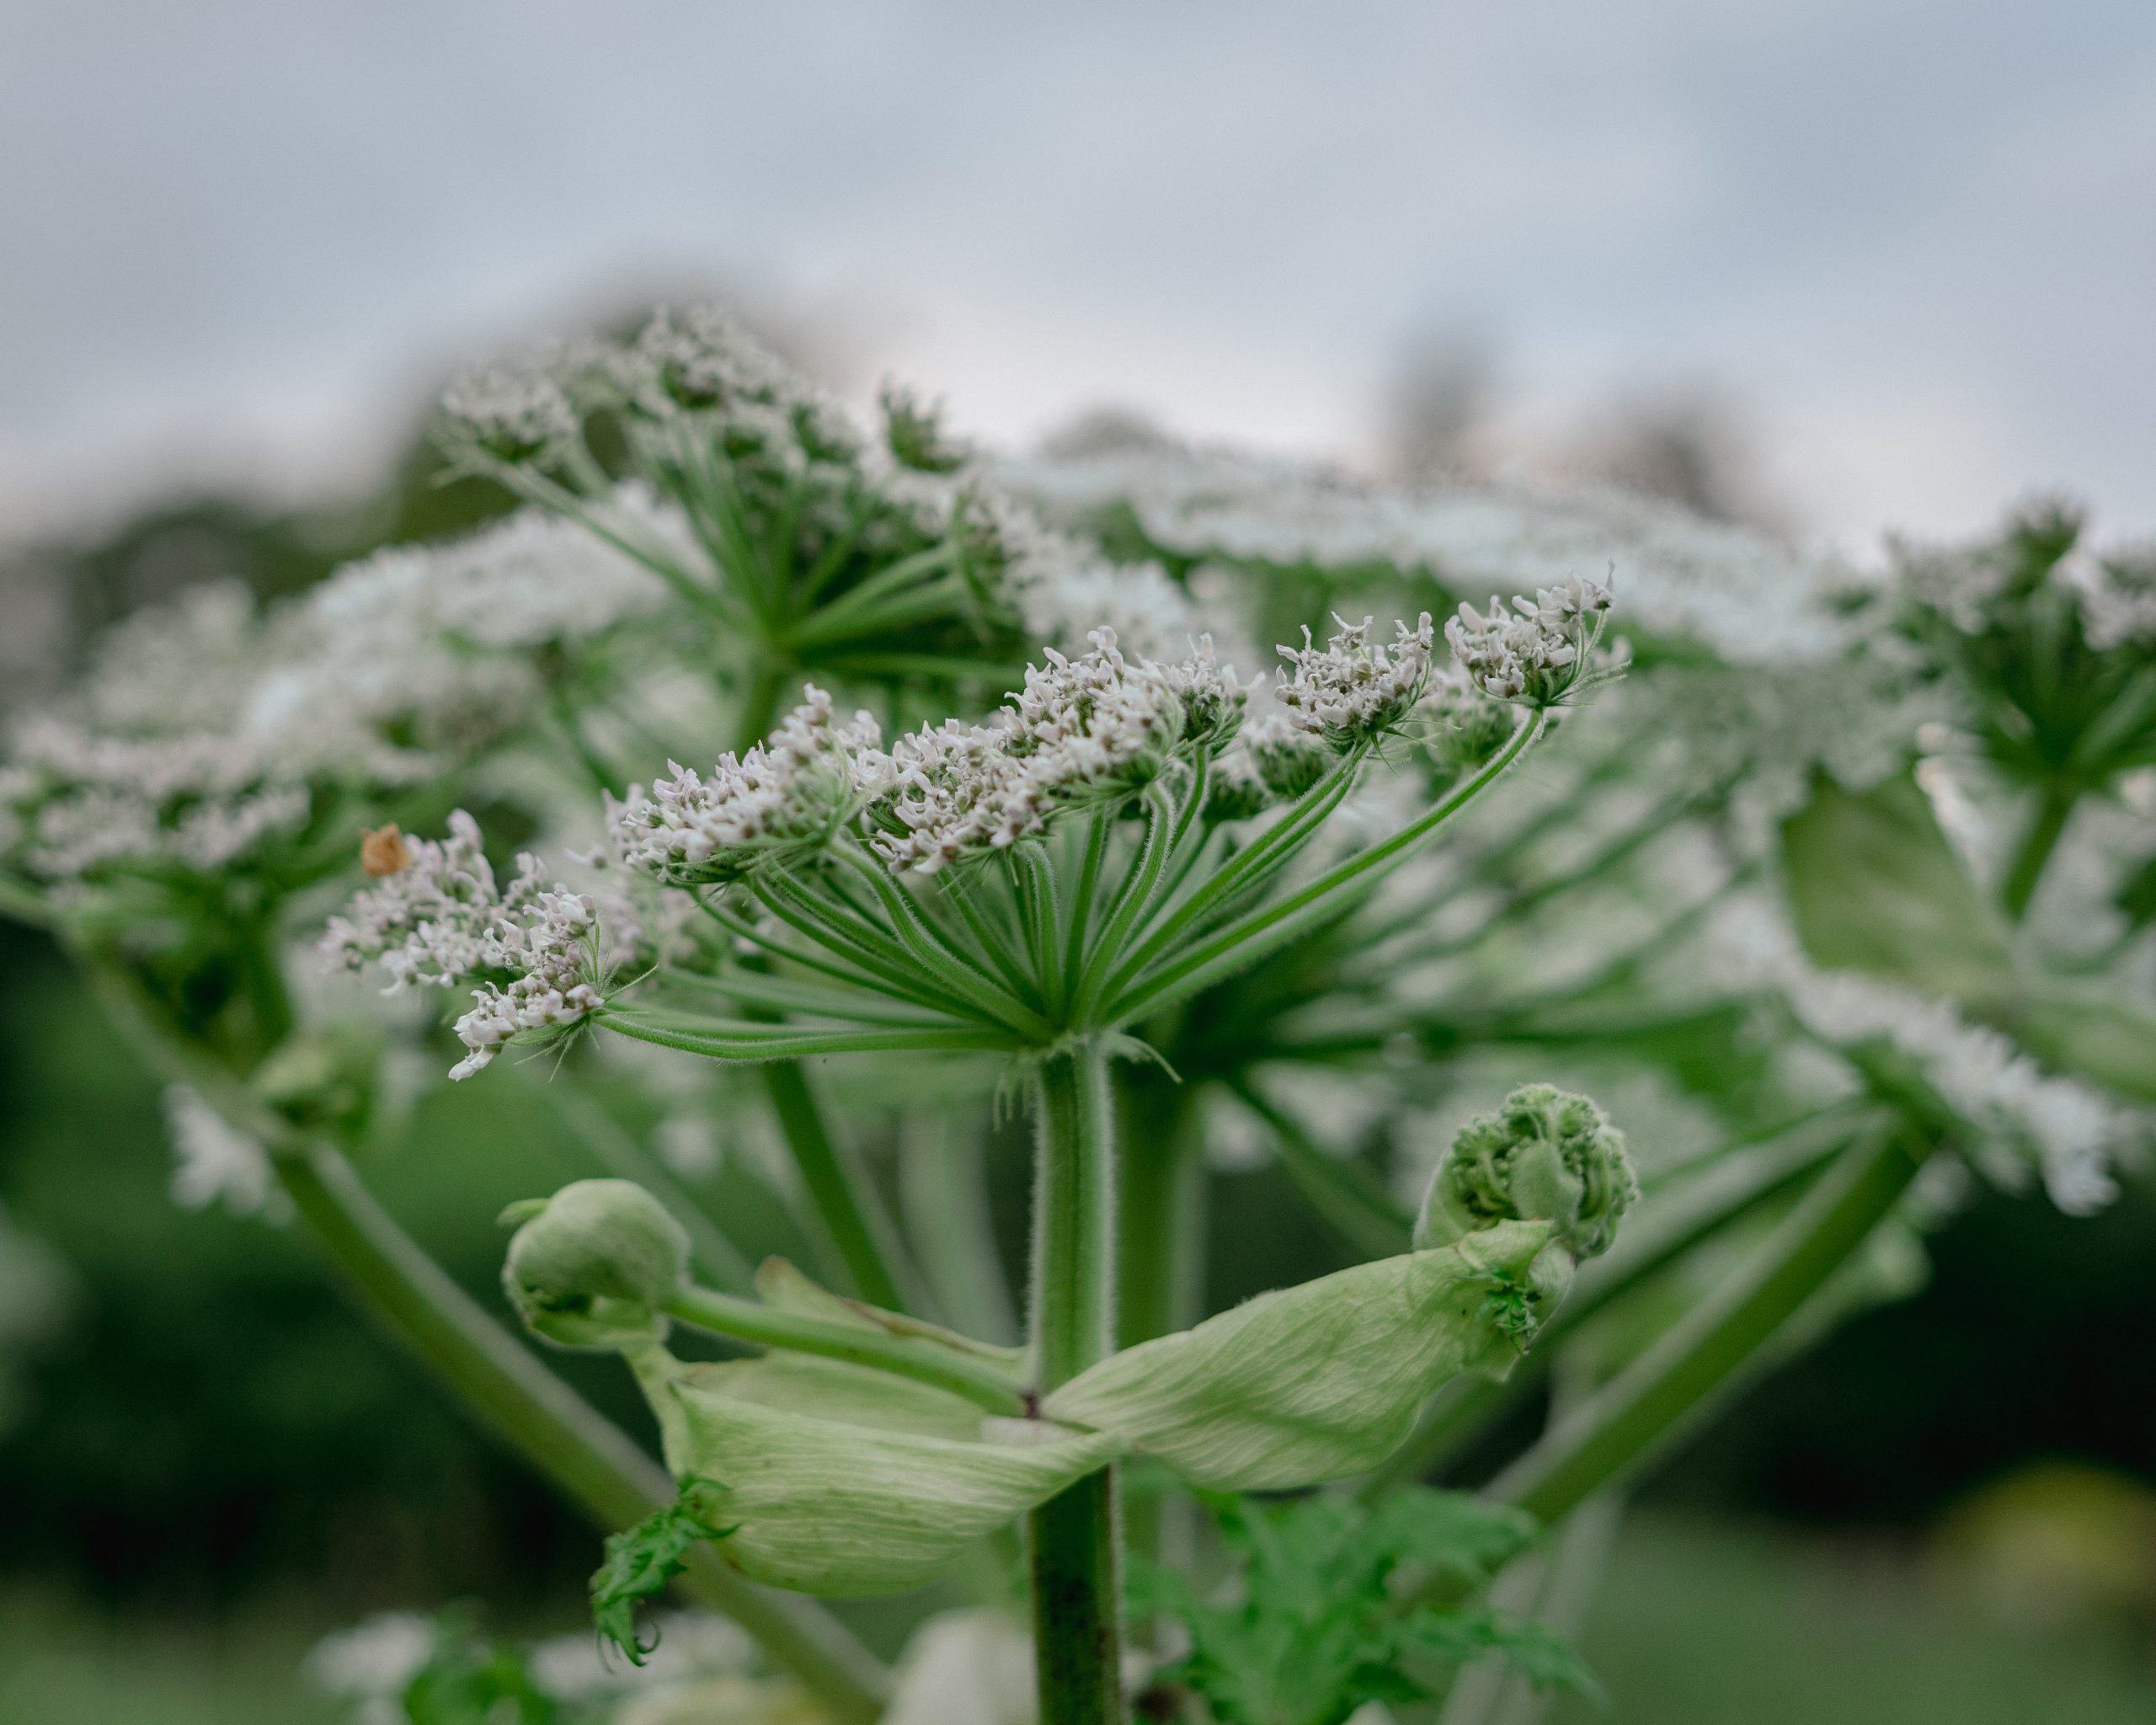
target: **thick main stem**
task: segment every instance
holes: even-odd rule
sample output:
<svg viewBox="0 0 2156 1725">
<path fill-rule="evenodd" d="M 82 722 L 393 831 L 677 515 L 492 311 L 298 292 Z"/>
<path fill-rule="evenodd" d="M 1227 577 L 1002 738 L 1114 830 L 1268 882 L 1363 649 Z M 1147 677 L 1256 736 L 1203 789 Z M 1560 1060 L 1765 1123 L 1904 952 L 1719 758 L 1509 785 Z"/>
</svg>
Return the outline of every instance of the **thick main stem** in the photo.
<svg viewBox="0 0 2156 1725">
<path fill-rule="evenodd" d="M 1106 1060 L 1097 1045 L 1081 1041 L 1043 1060 L 1035 1088 L 1037 1151 L 1031 1289 L 1033 1341 L 1038 1390 L 1056 1389 L 1114 1349 L 1116 1168 L 1113 1106 Z M 1030 1517 L 1034 1628 L 1042 1725 L 1121 1725 L 1119 1573 L 1114 1470 L 1106 1468 L 1065 1490 Z"/>
<path fill-rule="evenodd" d="M 1711 1397 L 1727 1388 L 1790 1319 L 1852 1256 L 1904 1194 L 1928 1148 L 1891 1132 L 1854 1146 L 1792 1210 L 1750 1263 L 1492 1481 L 1485 1493 L 1524 1509 L 1546 1525 L 1564 1517 L 1595 1491 L 1625 1474 L 1689 1422 Z"/>
</svg>

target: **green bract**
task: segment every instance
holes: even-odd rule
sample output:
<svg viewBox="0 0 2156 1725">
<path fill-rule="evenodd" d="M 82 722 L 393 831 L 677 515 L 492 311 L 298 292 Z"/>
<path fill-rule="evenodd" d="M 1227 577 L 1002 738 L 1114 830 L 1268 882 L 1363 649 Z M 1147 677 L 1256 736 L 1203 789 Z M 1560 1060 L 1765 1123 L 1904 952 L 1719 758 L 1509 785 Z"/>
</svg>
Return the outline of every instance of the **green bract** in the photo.
<svg viewBox="0 0 2156 1725">
<path fill-rule="evenodd" d="M 700 1478 L 699 1510 L 712 1524 L 729 1527 L 723 1555 L 745 1575 L 771 1584 L 836 1598 L 898 1592 L 930 1582 L 974 1540 L 1011 1520 L 1113 1459 L 1120 1446 L 1110 1437 L 1003 1422 L 988 1423 L 951 1397 L 950 1419 L 969 1413 L 976 1430 L 1009 1434 L 1011 1441 L 967 1440 L 859 1423 L 895 1405 L 881 1402 L 889 1385 L 856 1384 L 840 1399 L 851 1418 L 791 1412 L 744 1397 L 738 1389 L 771 1390 L 772 1376 L 740 1386 L 731 1381 L 739 1367 L 685 1366 L 657 1347 L 638 1348 L 631 1358 L 661 1423 L 669 1467 L 679 1478 Z M 905 1386 L 898 1397 L 915 1416 L 937 1392 Z M 830 1371 L 873 1380 L 881 1374 L 835 1365 Z"/>
<path fill-rule="evenodd" d="M 1438 1170 L 1417 1223 L 1417 1243 L 1442 1246 L 1505 1220 L 1541 1220 L 1551 1224 L 1550 1240 L 1577 1260 L 1598 1255 L 1609 1245 L 1620 1220 L 1638 1195 L 1637 1184 L 1621 1134 L 1593 1100 L 1538 1083 L 1513 1091 L 1499 1110 L 1475 1117 L 1457 1135 Z"/>
<path fill-rule="evenodd" d="M 564 1186 L 533 1213 L 515 1206 L 505 1219 L 522 1220 L 508 1251 L 503 1280 L 510 1299 L 536 1332 L 562 1345 L 603 1348 L 663 1338 L 667 1321 L 661 1309 L 686 1274 L 691 1248 L 686 1231 L 650 1194 L 630 1181 L 593 1178 Z"/>
<path fill-rule="evenodd" d="M 1107 1432 L 1163 1460 L 1198 1486 L 1231 1490 L 1292 1489 L 1348 1477 L 1375 1466 L 1401 1441 L 1425 1398 L 1462 1371 L 1502 1377 L 1520 1352 L 1491 1295 L 1524 1285 L 1552 1234 L 1548 1223 L 1512 1221 L 1489 1227 L 1445 1247 L 1361 1265 L 1294 1288 L 1265 1294 L 1182 1333 L 1144 1343 L 1105 1359 L 1046 1398 L 1043 1410 L 1056 1419 Z"/>
</svg>

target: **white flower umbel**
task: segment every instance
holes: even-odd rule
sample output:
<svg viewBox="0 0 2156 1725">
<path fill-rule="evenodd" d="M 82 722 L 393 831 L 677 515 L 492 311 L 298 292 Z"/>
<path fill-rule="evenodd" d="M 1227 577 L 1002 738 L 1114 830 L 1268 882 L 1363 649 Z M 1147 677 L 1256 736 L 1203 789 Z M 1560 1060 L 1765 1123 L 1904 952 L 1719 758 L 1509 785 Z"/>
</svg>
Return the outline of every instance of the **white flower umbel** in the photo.
<svg viewBox="0 0 2156 1725">
<path fill-rule="evenodd" d="M 2049 1076 L 2000 1032 L 1966 1022 L 1947 1003 L 1852 972 L 1793 975 L 1784 986 L 1798 1019 L 1817 1037 L 1844 1048 L 1867 1042 L 1885 1042 L 1918 1067 L 1924 1081 L 1953 1112 L 1977 1130 L 1980 1166 L 2009 1182 L 2032 1160 L 2053 1203 L 2070 1215 L 2100 1210 L 2117 1194 L 2110 1164 L 2123 1127 L 2117 1109 L 2095 1090 L 2072 1080 Z"/>
<path fill-rule="evenodd" d="M 303 1664 L 304 1674 L 318 1690 L 339 1699 L 383 1704 L 380 1712 L 367 1717 L 400 1718 L 404 1712 L 398 1698 L 433 1658 L 437 1644 L 434 1622 L 420 1612 L 382 1612 L 353 1626 L 324 1637 L 308 1653 Z"/>
<path fill-rule="evenodd" d="M 455 435 L 467 439 L 502 460 L 515 462 L 542 457 L 576 434 L 579 418 L 554 374 L 560 355 L 552 348 L 542 348 L 526 356 L 502 359 L 467 370 L 445 393 L 440 407 Z"/>
<path fill-rule="evenodd" d="M 1190 637 L 1195 628 L 1191 602 L 1157 563 L 1118 563 L 1085 540 L 1045 526 L 1027 507 L 977 483 L 960 502 L 966 526 L 999 574 L 1000 584 L 1029 637 L 1066 653 L 1081 652 L 1096 628 L 1108 628 L 1128 652 L 1144 658 L 1165 658 Z"/>
<path fill-rule="evenodd" d="M 450 1071 L 452 1081 L 469 1077 L 488 1065 L 503 1046 L 520 1034 L 553 1031 L 579 1023 L 601 1005 L 606 975 L 595 901 L 559 887 L 536 894 L 528 914 L 505 913 L 496 919 L 484 938 L 487 964 L 515 973 L 507 985 L 488 982 L 474 991 L 475 1007 L 456 1022 L 456 1033 L 471 1052 Z"/>
<path fill-rule="evenodd" d="M 2118 553 L 2105 558 L 2071 555 L 2062 577 L 2077 593 L 2084 631 L 2091 644 L 2103 651 L 2132 644 L 2156 644 L 2156 552 L 2144 548 L 2137 553 Z"/>
<path fill-rule="evenodd" d="M 1214 658 L 1209 638 L 1171 665 L 1125 658 L 1111 628 L 1093 633 L 1093 650 L 1073 660 L 1049 649 L 1046 666 L 1028 666 L 1024 686 L 990 726 L 968 726 L 954 720 L 899 740 L 889 754 L 867 769 L 889 787 L 870 811 L 879 830 L 872 841 L 894 873 L 931 873 L 974 852 L 1005 848 L 1043 827 L 1054 811 L 1129 795 L 1166 772 L 1179 747 L 1209 755 L 1225 746 L 1239 728 L 1246 692 Z"/>
<path fill-rule="evenodd" d="M 721 757 L 707 777 L 670 761 L 670 777 L 654 781 L 649 792 L 632 785 L 625 802 L 607 801 L 611 840 L 624 862 L 670 884 L 722 884 L 735 879 L 766 857 L 820 847 L 861 805 L 860 758 L 880 743 L 880 729 L 873 715 L 862 711 L 844 724 L 835 721 L 830 695 L 810 685 L 804 701 L 782 722 L 766 742 Z"/>
<path fill-rule="evenodd" d="M 1446 627 L 1446 638 L 1461 670 L 1491 698 L 1541 707 L 1556 706 L 1604 679 L 1593 666 L 1594 652 L 1612 602 L 1609 591 L 1594 581 L 1572 576 L 1556 587 L 1540 590 L 1533 601 L 1516 596 L 1508 612 L 1502 601 L 1493 595 L 1486 617 L 1464 601 Z"/>
<path fill-rule="evenodd" d="M 2130 1121 L 2111 1101 L 2079 1081 L 2048 1075 L 2003 1033 L 1966 1021 L 1951 1004 L 1870 975 L 1813 967 L 1779 915 L 1755 899 L 1732 900 L 1713 926 L 1712 950 L 1741 981 L 1777 990 L 1799 1026 L 1817 1042 L 1849 1055 L 1861 1066 L 1866 1049 L 1888 1049 L 1970 1132 L 1966 1148 L 1981 1170 L 2010 1188 L 2035 1168 L 2053 1202 L 2068 1214 L 2084 1214 L 2100 1208 L 2116 1195 L 2111 1163 L 2129 1138 Z"/>
<path fill-rule="evenodd" d="M 1411 489 L 1361 483 L 1324 469 L 1233 449 L 1186 447 L 1157 438 L 1065 457 L 1034 457 L 1001 464 L 998 477 L 1058 525 L 1091 525 L 1112 515 L 1134 518 L 1147 542 L 1175 558 L 1296 569 L 1428 571 L 1457 595 L 1558 585 L 1579 570 L 1615 563 L 1620 574 L 1626 627 L 1661 637 L 1695 641 L 1732 663 L 1774 665 L 1824 660 L 1841 651 L 1847 633 L 1823 598 L 1847 574 L 1833 558 L 1790 547 L 1752 529 L 1703 519 L 1674 505 L 1609 486 L 1465 483 Z"/>
<path fill-rule="evenodd" d="M 50 883 L 72 883 L 120 871 L 214 873 L 233 865 L 264 844 L 294 835 L 307 824 L 312 804 L 308 790 L 284 772 L 256 740 L 211 731 L 157 736 L 102 736 L 74 719 L 42 714 L 18 728 L 0 793 L 13 807 L 15 843 L 26 871 Z"/>
<path fill-rule="evenodd" d="M 339 570 L 302 601 L 285 630 L 292 644 L 249 696 L 243 723 L 254 735 L 286 738 L 287 751 L 320 761 L 382 757 L 385 734 L 412 734 L 424 750 L 462 751 L 487 745 L 536 713 L 544 690 L 531 657 L 537 649 L 576 649 L 616 628 L 653 617 L 669 602 L 667 585 L 642 564 L 580 525 L 527 510 L 471 536 L 436 543 L 392 547 Z M 677 557 L 694 556 L 676 515 L 639 487 L 621 487 L 605 507 L 609 519 Z M 416 761 L 402 777 L 426 770 Z"/>
<path fill-rule="evenodd" d="M 446 840 L 399 840 L 393 848 L 378 845 L 376 835 L 362 854 L 379 884 L 356 895 L 344 913 L 331 917 L 318 947 L 335 968 L 355 971 L 378 963 L 390 979 L 389 993 L 416 985 L 449 986 L 463 980 L 488 965 L 494 930 L 504 916 L 515 917 L 536 905 L 541 893 L 540 866 L 535 857 L 520 856 L 518 873 L 505 893 L 498 889 L 477 820 L 461 809 L 449 817 L 450 835 Z"/>
<path fill-rule="evenodd" d="M 1280 669 L 1273 697 L 1292 725 L 1342 750 L 1373 742 L 1396 731 L 1425 693 L 1431 676 L 1433 635 L 1431 617 L 1424 612 L 1412 628 L 1404 622 L 1396 624 L 1396 639 L 1390 647 L 1369 640 L 1373 618 L 1352 625 L 1336 615 L 1337 631 L 1322 650 L 1313 646 L 1306 627 L 1303 649 L 1279 648 L 1292 670 Z"/>
</svg>

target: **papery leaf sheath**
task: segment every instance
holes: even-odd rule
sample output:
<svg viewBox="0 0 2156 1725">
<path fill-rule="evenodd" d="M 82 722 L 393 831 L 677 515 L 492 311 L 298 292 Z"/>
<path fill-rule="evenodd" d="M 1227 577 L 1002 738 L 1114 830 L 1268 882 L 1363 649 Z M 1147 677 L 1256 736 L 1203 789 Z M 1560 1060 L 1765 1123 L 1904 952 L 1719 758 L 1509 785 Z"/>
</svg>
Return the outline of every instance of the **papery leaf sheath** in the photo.
<svg viewBox="0 0 2156 1725">
<path fill-rule="evenodd" d="M 1373 1468 L 1404 1439 L 1423 1400 L 1444 1382 L 1466 1370 L 1502 1376 L 1518 1357 L 1520 1343 L 1499 1325 L 1492 1293 L 1529 1287 L 1531 1266 L 1550 1237 L 1549 1223 L 1503 1222 L 1463 1237 L 1453 1245 L 1366 1263 L 1291 1289 L 1267 1293 L 1182 1333 L 1148 1342 L 1107 1359 L 1054 1392 L 1043 1405 L 1051 1418 L 1107 1433 L 1163 1460 L 1198 1486 L 1225 1490 L 1289 1489 L 1348 1477 Z"/>
<path fill-rule="evenodd" d="M 1111 1436 L 1083 1434 L 1049 1436 L 1050 1428 L 989 1421 L 986 1429 L 1019 1434 L 1021 1441 L 964 1440 L 852 1423 L 883 1415 L 917 1426 L 935 1408 L 898 1389 L 908 1406 L 875 1408 L 857 1397 L 862 1385 L 841 1386 L 830 1414 L 792 1412 L 728 1392 L 727 1368 L 683 1367 L 655 1348 L 632 1358 L 662 1427 L 668 1466 L 677 1477 L 700 1479 L 698 1505 L 708 1520 L 733 1529 L 723 1544 L 726 1559 L 751 1579 L 831 1598 L 900 1592 L 933 1581 L 973 1541 L 1018 1517 L 1115 1458 L 1122 1446 Z M 780 1381 L 761 1363 L 741 1386 L 775 1399 L 804 1386 Z"/>
</svg>

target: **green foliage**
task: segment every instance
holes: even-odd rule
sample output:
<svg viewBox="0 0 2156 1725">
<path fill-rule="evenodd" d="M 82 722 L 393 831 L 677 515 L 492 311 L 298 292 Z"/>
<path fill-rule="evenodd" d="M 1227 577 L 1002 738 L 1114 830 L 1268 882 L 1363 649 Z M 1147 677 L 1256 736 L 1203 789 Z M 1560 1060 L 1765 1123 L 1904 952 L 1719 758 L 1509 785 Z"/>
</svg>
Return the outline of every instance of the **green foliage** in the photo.
<svg viewBox="0 0 2156 1725">
<path fill-rule="evenodd" d="M 1905 775 L 1858 793 L 1822 780 L 1806 808 L 1785 824 L 1782 836 L 1791 908 L 1800 936 L 1812 961 L 1822 968 L 1861 970 L 1943 996 L 1963 1007 L 1983 1009 L 2001 1004 L 2013 985 L 2004 921 L 1970 879 L 1913 779 Z"/>
<path fill-rule="evenodd" d="M 435 1654 L 406 1687 L 401 1700 L 409 1725 L 565 1725 L 565 1716 L 558 1703 L 536 1685 L 520 1652 L 511 1646 L 490 1644 L 462 1624 L 438 1625 Z"/>
<path fill-rule="evenodd" d="M 1486 1578 L 1527 1545 L 1534 1524 L 1518 1511 L 1463 1495 L 1416 1487 L 1367 1505 L 1346 1498 L 1314 1497 L 1282 1506 L 1234 1498 L 1213 1500 L 1222 1537 L 1237 1562 L 1234 1595 L 1225 1603 L 1198 1597 L 1182 1577 L 1142 1565 L 1132 1578 L 1134 1605 L 1177 1619 L 1190 1637 L 1189 1653 L 1156 1675 L 1162 1688 L 1182 1687 L 1203 1698 L 1220 1725 L 1338 1725 L 1364 1703 L 1418 1701 L 1442 1696 L 1453 1668 L 1479 1657 L 1503 1657 L 1539 1686 L 1561 1685 L 1594 1695 L 1593 1678 L 1560 1641 L 1545 1630 L 1491 1611 L 1448 1610 L 1416 1597 L 1433 1580 L 1469 1589 Z"/>
<path fill-rule="evenodd" d="M 604 1562 L 590 1579 L 590 1597 L 595 1627 L 638 1665 L 655 1644 L 641 1642 L 634 1623 L 638 1604 L 657 1594 L 685 1568 L 687 1553 L 701 1541 L 725 1538 L 734 1530 L 712 1526 L 700 1510 L 700 1493 L 714 1487 L 714 1482 L 692 1477 L 683 1480 L 680 1498 L 631 1528 L 606 1537 Z"/>
</svg>

